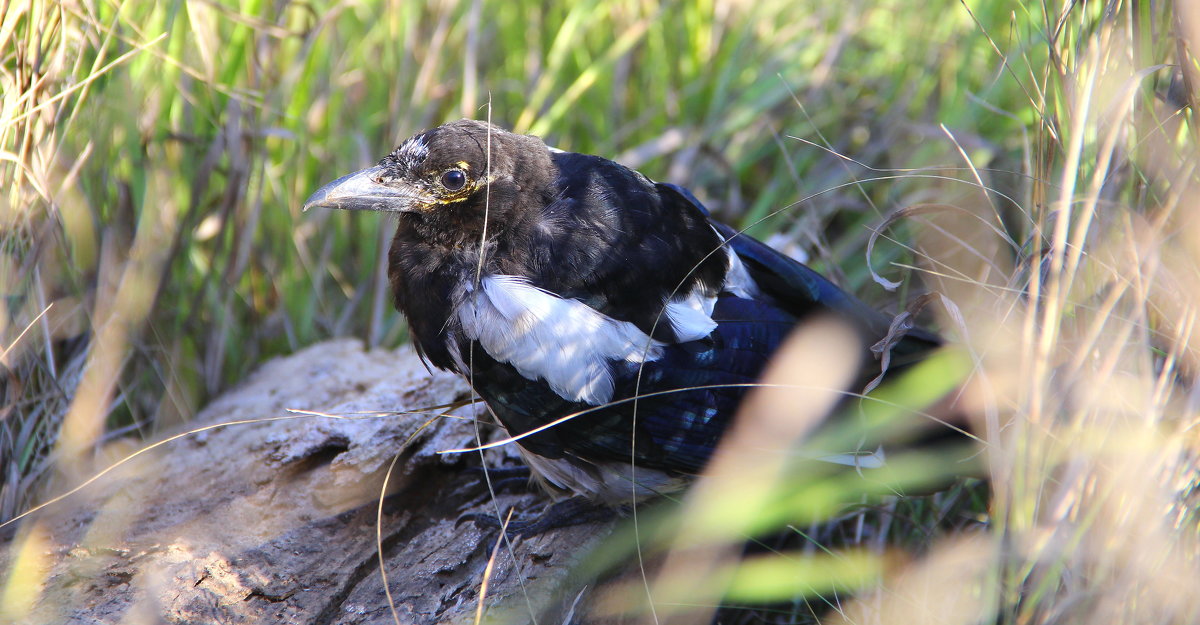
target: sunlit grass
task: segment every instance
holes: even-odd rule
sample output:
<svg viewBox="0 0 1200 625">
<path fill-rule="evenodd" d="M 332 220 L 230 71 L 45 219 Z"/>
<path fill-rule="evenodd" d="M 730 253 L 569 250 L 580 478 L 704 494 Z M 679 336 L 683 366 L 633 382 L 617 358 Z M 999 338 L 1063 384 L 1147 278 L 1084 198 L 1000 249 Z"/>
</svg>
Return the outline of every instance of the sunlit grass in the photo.
<svg viewBox="0 0 1200 625">
<path fill-rule="evenodd" d="M 968 622 L 981 613 L 1002 622 L 1189 622 L 1197 619 L 1194 489 L 1199 254 L 1195 99 L 1200 13 L 1187 3 L 803 2 L 453 2 L 65 2 L 8 2 L 0 19 L 0 380 L 0 516 L 6 519 L 38 502 L 39 488 L 60 491 L 95 472 L 89 457 L 107 439 L 175 427 L 264 359 L 332 336 L 359 335 L 372 345 L 400 343 L 407 332 L 392 308 L 382 265 L 390 224 L 375 216 L 299 212 L 301 200 L 321 183 L 380 157 L 411 132 L 459 117 L 483 117 L 488 102 L 496 122 L 568 149 L 613 156 L 657 179 L 691 186 L 721 218 L 788 249 L 879 307 L 898 313 L 923 288 L 936 293 L 927 307 L 966 364 L 936 381 L 966 381 L 955 397 L 984 441 L 990 503 L 968 494 L 897 504 L 869 485 L 818 472 L 772 485 L 753 518 L 815 525 L 816 510 L 839 521 L 809 533 L 811 554 L 820 534 L 852 547 L 838 581 L 818 584 L 821 566 L 756 559 L 739 572 L 735 555 L 720 561 L 705 600 L 789 601 L 801 588 L 857 590 L 860 598 L 832 610 L 850 622 L 909 621 L 882 606 L 909 605 L 928 615 L 912 580 L 939 580 L 960 554 L 972 563 L 953 602 L 974 597 L 973 609 L 939 611 L 944 622 Z M 899 483 L 934 482 L 944 468 L 919 455 L 902 459 Z M 925 411 L 931 384 L 881 388 L 891 404 Z M 927 562 L 892 557 L 895 545 L 935 549 Z M 970 525 L 975 535 L 940 545 L 938 532 Z M 751 523 L 724 539 L 739 543 L 758 531 Z M 912 523 L 888 520 L 903 506 Z M 9 574 L 5 597 L 24 582 Z M 867 262 L 868 240 L 883 229 Z"/>
</svg>

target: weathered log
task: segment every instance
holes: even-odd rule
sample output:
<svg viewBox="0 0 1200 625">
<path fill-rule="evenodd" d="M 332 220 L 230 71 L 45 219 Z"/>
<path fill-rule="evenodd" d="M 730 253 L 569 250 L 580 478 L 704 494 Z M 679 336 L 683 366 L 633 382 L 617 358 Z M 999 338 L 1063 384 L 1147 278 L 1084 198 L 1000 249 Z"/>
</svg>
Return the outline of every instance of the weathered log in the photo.
<svg viewBox="0 0 1200 625">
<path fill-rule="evenodd" d="M 42 591 L 23 623 L 284 623 L 307 624 L 460 623 L 474 620 L 495 533 L 456 521 L 464 514 L 514 509 L 517 517 L 537 514 L 549 500 L 534 492 L 501 493 L 494 500 L 469 464 L 478 465 L 478 453 L 444 455 L 437 452 L 476 443 L 475 405 L 452 411 L 453 418 L 430 413 L 377 416 L 356 413 L 426 409 L 468 397 L 466 385 L 450 373 L 428 372 L 411 349 L 364 351 L 357 341 L 326 342 L 264 364 L 240 386 L 214 400 L 187 428 L 227 425 L 189 434 L 137 457 L 70 497 L 26 519 L 1 548 L 0 569 L 10 574 L 15 550 L 32 532 L 45 540 Z M 593 524 L 554 530 L 500 549 L 483 601 L 491 616 L 501 622 L 530 622 L 531 612 L 542 622 L 561 622 L 584 584 L 571 573 L 582 554 L 608 534 L 609 526 Z M 127 443 L 108 451 L 112 462 L 138 447 Z M 378 522 L 377 516 L 385 475 L 397 454 Z M 289 414 L 289 408 L 354 418 Z M 502 453 L 488 459 L 492 465 L 516 461 Z M 394 612 L 384 591 L 384 574 L 395 605 Z M 377 549 L 377 525 L 383 557 Z"/>
</svg>

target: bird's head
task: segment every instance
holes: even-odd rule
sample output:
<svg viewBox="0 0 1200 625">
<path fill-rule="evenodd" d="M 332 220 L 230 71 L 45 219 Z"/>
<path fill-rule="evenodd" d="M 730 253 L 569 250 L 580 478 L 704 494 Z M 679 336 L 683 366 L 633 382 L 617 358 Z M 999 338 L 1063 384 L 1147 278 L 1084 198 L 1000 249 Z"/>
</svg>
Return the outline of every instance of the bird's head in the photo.
<svg viewBox="0 0 1200 625">
<path fill-rule="evenodd" d="M 486 195 L 499 217 L 512 195 L 524 189 L 537 188 L 552 171 L 546 146 L 535 137 L 514 134 L 485 123 L 471 120 L 459 120 L 420 133 L 408 139 L 374 166 L 346 175 L 323 186 L 311 195 L 304 205 L 304 210 L 315 207 L 417 214 L 462 222 L 469 220 L 483 207 Z"/>
</svg>

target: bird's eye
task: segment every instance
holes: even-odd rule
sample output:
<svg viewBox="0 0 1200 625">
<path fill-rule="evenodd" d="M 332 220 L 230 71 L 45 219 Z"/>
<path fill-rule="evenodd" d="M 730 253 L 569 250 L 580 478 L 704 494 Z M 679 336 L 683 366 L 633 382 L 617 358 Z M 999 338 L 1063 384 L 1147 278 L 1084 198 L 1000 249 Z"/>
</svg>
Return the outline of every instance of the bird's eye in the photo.
<svg viewBox="0 0 1200 625">
<path fill-rule="evenodd" d="M 466 183 L 466 175 L 461 169 L 451 169 L 446 171 L 441 175 L 440 182 L 442 186 L 448 190 L 455 191 L 462 189 Z"/>
</svg>

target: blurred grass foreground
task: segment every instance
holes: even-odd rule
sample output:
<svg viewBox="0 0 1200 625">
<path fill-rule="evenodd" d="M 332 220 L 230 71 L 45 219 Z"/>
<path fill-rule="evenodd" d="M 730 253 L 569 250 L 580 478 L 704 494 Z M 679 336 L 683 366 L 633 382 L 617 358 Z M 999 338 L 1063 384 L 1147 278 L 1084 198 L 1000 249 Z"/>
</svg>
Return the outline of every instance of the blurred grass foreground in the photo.
<svg viewBox="0 0 1200 625">
<path fill-rule="evenodd" d="M 385 2 L 2 0 L 0 21 L 0 520 L 10 518 L 95 472 L 97 452 L 112 440 L 176 429 L 217 393 L 239 382 L 256 363 L 329 337 L 357 335 L 373 346 L 404 342 L 404 322 L 391 311 L 382 259 L 390 228 L 377 216 L 298 212 L 302 199 L 321 182 L 374 161 L 410 133 L 458 117 L 486 118 L 559 147 L 609 156 L 656 178 L 689 186 L 724 219 L 790 252 L 891 313 L 921 294 L 955 348 L 937 367 L 890 391 L 896 405 L 922 410 L 921 385 L 952 381 L 980 434 L 992 500 L 974 506 L 969 529 L 943 535 L 934 530 L 957 508 L 936 498 L 917 517 L 844 550 L 748 559 L 715 569 L 706 599 L 768 604 L 820 590 L 851 590 L 856 597 L 834 605 L 827 619 L 856 623 L 1200 623 L 1196 429 L 1200 398 L 1200 170 L 1198 121 L 1200 6 L 1189 0 L 1080 2 L 894 1 L 567 2 L 487 1 Z M 23 531 L 0 581 L 0 622 L 17 621 L 37 597 L 47 536 Z M 765 491 L 753 513 L 779 520 L 854 514 L 834 505 L 857 496 L 814 479 Z M 662 619 L 689 599 L 667 578 L 656 580 Z M 709 530 L 700 517 L 682 537 L 701 541 Z M 896 543 L 922 543 L 919 558 L 897 555 Z M 801 622 L 801 607 L 770 622 Z M 666 561 L 689 563 L 681 546 Z"/>
</svg>

